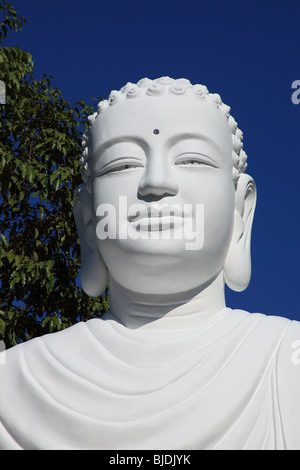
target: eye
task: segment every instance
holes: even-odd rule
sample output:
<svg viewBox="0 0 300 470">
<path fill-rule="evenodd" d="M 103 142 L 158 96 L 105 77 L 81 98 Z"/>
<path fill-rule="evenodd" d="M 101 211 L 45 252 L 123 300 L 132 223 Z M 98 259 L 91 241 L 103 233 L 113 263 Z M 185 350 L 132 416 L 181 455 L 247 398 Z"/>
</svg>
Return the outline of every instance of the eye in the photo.
<svg viewBox="0 0 300 470">
<path fill-rule="evenodd" d="M 201 166 L 211 167 L 218 168 L 218 166 L 215 161 L 211 158 L 205 155 L 198 153 L 185 153 L 178 156 L 175 162 L 175 165 L 180 166 L 192 167 Z"/>
<path fill-rule="evenodd" d="M 185 159 L 180 162 L 175 163 L 178 165 L 187 165 L 187 166 L 191 165 L 196 166 L 204 165 L 207 164 L 200 161 L 193 159 Z"/>
<path fill-rule="evenodd" d="M 101 176 L 106 175 L 112 173 L 122 172 L 137 168 L 139 168 L 143 167 L 143 163 L 141 161 L 134 159 L 128 158 L 121 158 L 109 163 L 102 168 L 99 172 L 97 176 Z"/>
</svg>

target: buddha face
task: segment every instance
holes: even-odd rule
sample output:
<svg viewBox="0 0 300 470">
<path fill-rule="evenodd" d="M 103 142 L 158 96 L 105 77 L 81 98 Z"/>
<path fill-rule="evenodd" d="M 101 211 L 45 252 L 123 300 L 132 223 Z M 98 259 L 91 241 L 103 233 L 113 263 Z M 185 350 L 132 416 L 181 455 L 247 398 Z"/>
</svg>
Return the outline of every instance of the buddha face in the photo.
<svg viewBox="0 0 300 470">
<path fill-rule="evenodd" d="M 196 99 L 191 96 L 178 96 L 167 94 L 158 97 L 146 96 L 122 101 L 106 109 L 96 120 L 92 129 L 92 151 L 91 170 L 94 231 L 104 220 L 104 210 L 115 209 L 116 232 L 116 236 L 106 237 L 96 236 L 97 246 L 112 278 L 121 285 L 133 291 L 152 294 L 180 292 L 193 289 L 211 282 L 222 270 L 232 236 L 234 215 L 235 191 L 232 176 L 232 140 L 230 128 L 224 115 L 210 103 Z M 191 232 L 185 230 L 188 221 L 195 239 L 190 238 Z"/>
</svg>

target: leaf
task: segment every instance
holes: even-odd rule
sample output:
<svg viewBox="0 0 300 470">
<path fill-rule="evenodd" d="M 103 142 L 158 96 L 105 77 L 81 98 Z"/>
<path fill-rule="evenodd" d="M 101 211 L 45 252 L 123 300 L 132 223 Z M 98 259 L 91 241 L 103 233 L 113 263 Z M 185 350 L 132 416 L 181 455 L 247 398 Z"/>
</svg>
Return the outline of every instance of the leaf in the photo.
<svg viewBox="0 0 300 470">
<path fill-rule="evenodd" d="M 3 319 L 1 317 L 0 320 L 0 338 L 2 341 L 5 336 L 5 331 L 6 325 Z"/>
<path fill-rule="evenodd" d="M 15 266 L 19 267 L 18 266 L 20 265 L 22 258 L 20 255 L 16 255 L 14 260 L 15 262 Z"/>
<path fill-rule="evenodd" d="M 14 260 L 15 258 L 15 254 L 13 250 L 10 250 L 6 255 L 9 262 L 15 261 Z"/>
<path fill-rule="evenodd" d="M 54 331 L 59 331 L 62 327 L 62 323 L 61 318 L 54 316 L 48 316 L 43 320 L 42 325 L 43 329 L 44 328 L 48 326 L 48 329 L 51 334 Z"/>
<path fill-rule="evenodd" d="M 59 177 L 56 181 L 55 186 L 55 191 L 57 191 L 59 189 L 61 181 Z"/>
</svg>

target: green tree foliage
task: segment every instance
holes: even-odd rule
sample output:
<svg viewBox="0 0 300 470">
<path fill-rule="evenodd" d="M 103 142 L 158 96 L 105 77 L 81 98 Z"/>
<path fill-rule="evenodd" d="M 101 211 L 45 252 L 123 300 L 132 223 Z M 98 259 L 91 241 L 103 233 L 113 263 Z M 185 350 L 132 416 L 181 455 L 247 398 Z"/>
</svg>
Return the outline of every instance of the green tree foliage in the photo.
<svg viewBox="0 0 300 470">
<path fill-rule="evenodd" d="M 6 83 L 6 105 L 0 105 L 0 202 L 1 206 L 0 221 L 0 339 L 8 347 L 40 335 L 61 330 L 75 323 L 99 316 L 108 309 L 108 293 L 95 299 L 87 296 L 78 285 L 78 275 L 80 267 L 80 248 L 72 210 L 74 189 L 81 183 L 80 169 L 81 141 L 88 115 L 94 111 L 81 100 L 72 107 L 57 88 L 52 88 L 50 79 L 54 77 L 44 75 L 42 79 L 35 79 L 33 73 L 33 63 L 31 55 L 17 47 L 2 47 L 0 51 L 0 79 Z M 0 11 L 4 16 L 0 28 L 0 39 L 2 43 L 8 31 L 21 29 L 25 20 L 15 12 L 13 7 L 4 0 L 0 0 Z"/>
</svg>

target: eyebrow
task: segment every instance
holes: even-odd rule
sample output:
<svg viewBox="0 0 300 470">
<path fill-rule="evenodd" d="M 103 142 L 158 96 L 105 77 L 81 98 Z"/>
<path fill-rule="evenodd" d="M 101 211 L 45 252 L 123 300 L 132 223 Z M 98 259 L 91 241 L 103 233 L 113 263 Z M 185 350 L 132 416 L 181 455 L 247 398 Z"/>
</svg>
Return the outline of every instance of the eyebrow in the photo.
<svg viewBox="0 0 300 470">
<path fill-rule="evenodd" d="M 193 139 L 197 140 L 201 140 L 210 144 L 219 152 L 222 153 L 222 149 L 220 148 L 216 142 L 209 137 L 205 135 L 199 133 L 183 132 L 185 133 L 176 134 L 176 135 L 169 138 L 167 142 L 173 146 L 177 144 L 179 141 Z"/>
<path fill-rule="evenodd" d="M 122 136 L 114 138 L 112 138 L 106 141 L 99 145 L 95 153 L 98 157 L 98 154 L 102 152 L 116 144 L 124 142 L 128 142 L 137 143 L 144 149 L 148 149 L 149 145 L 145 140 L 138 136 L 134 135 L 130 135 L 126 136 Z"/>
<path fill-rule="evenodd" d="M 124 142 L 128 142 L 137 143 L 145 150 L 151 149 L 147 141 L 140 137 L 136 135 L 126 135 L 114 138 L 112 138 L 100 144 L 95 153 L 98 156 L 102 152 L 116 144 Z M 210 138 L 209 137 L 199 133 L 183 132 L 170 137 L 165 144 L 166 146 L 170 145 L 172 146 L 176 145 L 179 141 L 186 140 L 190 139 L 201 140 L 210 144 L 219 152 L 222 153 L 222 149 L 217 145 L 215 141 Z"/>
</svg>

